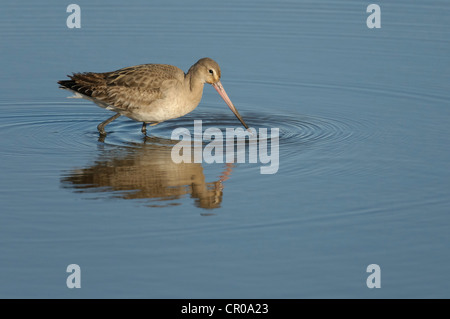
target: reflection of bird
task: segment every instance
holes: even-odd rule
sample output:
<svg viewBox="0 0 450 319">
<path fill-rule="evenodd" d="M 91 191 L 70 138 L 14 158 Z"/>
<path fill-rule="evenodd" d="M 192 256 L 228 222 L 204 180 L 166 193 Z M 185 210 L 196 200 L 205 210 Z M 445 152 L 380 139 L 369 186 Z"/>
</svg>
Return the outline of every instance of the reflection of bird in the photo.
<svg viewBox="0 0 450 319">
<path fill-rule="evenodd" d="M 221 73 L 219 65 L 213 60 L 209 58 L 203 58 L 193 65 L 186 74 L 180 69 L 174 66 L 162 64 L 145 64 L 124 68 L 116 71 L 103 73 L 76 73 L 70 76 L 70 80 L 59 81 L 60 88 L 67 89 L 75 93 L 74 97 L 83 98 L 93 101 L 101 107 L 117 113 L 97 126 L 101 135 L 106 135 L 104 127 L 122 115 L 143 123 L 142 132 L 145 133 L 147 124 L 155 125 L 164 121 L 182 116 L 194 110 L 201 101 L 204 84 L 209 83 L 215 88 L 236 116 L 248 130 L 247 126 L 227 95 L 220 81 Z"/>
<path fill-rule="evenodd" d="M 105 192 L 116 198 L 131 199 L 150 199 L 164 202 L 169 205 L 169 201 L 178 199 L 188 194 L 195 199 L 196 205 L 203 208 L 215 208 L 220 207 L 223 194 L 222 181 L 226 180 L 232 171 L 229 163 L 218 181 L 206 183 L 201 163 L 174 163 L 171 159 L 171 151 L 174 141 L 153 137 L 148 139 L 146 144 L 118 149 L 103 154 L 93 165 L 80 169 L 74 169 L 60 179 L 64 188 L 72 188 L 79 192 Z"/>
</svg>

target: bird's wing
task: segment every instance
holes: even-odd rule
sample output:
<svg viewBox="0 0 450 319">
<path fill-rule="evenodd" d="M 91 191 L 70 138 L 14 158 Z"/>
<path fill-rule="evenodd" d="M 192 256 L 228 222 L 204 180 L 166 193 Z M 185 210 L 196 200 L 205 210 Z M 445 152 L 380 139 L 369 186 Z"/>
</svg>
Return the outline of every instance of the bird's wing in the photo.
<svg viewBox="0 0 450 319">
<path fill-rule="evenodd" d="M 119 110 L 127 110 L 151 105 L 155 101 L 164 97 L 165 93 L 168 88 L 176 85 L 184 76 L 184 72 L 175 66 L 158 64 L 146 64 L 121 69 L 116 71 L 104 73 L 78 73 L 70 76 L 71 81 L 60 81 L 61 85 L 75 91 L 93 98 L 114 107 Z"/>
</svg>

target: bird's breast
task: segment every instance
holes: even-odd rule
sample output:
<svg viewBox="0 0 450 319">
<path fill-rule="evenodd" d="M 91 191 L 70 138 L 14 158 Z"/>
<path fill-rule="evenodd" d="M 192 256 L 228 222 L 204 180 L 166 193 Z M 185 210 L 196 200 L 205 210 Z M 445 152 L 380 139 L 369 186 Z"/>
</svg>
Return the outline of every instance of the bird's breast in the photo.
<svg viewBox="0 0 450 319">
<path fill-rule="evenodd" d="M 202 91 L 200 94 L 186 90 L 177 90 L 173 89 L 165 92 L 163 98 L 154 101 L 148 105 L 135 109 L 128 109 L 123 115 L 127 116 L 137 121 L 150 123 L 161 122 L 180 117 L 189 113 L 195 109 L 200 103 L 202 96 Z"/>
</svg>

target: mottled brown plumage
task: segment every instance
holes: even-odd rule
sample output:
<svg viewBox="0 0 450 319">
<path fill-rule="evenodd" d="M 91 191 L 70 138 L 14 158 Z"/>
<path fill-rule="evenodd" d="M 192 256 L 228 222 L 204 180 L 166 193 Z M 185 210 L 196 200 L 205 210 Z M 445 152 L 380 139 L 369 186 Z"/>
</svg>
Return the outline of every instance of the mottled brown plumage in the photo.
<svg viewBox="0 0 450 319">
<path fill-rule="evenodd" d="M 101 107 L 111 110 L 117 113 L 99 125 L 98 129 L 101 134 L 105 134 L 104 127 L 121 115 L 126 116 L 137 121 L 143 122 L 143 132 L 145 132 L 146 124 L 150 123 L 155 124 L 185 115 L 195 109 L 201 101 L 204 83 L 212 84 L 241 122 L 247 128 L 239 114 L 229 99 L 220 81 L 221 73 L 219 65 L 210 58 L 203 58 L 193 65 L 186 74 L 180 69 L 174 66 L 163 64 L 145 64 L 124 68 L 113 72 L 97 73 L 90 72 L 73 74 L 69 76 L 70 80 L 63 80 L 58 82 L 61 88 L 69 90 L 75 93 L 75 97 L 84 98 L 92 101 Z"/>
</svg>

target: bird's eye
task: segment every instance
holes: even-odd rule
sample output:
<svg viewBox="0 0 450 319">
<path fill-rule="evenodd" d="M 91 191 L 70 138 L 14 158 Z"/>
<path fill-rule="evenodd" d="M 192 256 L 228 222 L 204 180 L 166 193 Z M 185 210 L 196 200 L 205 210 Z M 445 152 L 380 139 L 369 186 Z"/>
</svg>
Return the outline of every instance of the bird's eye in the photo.
<svg viewBox="0 0 450 319">
<path fill-rule="evenodd" d="M 209 71 L 210 74 L 213 74 L 214 72 L 211 68 Z"/>
</svg>

